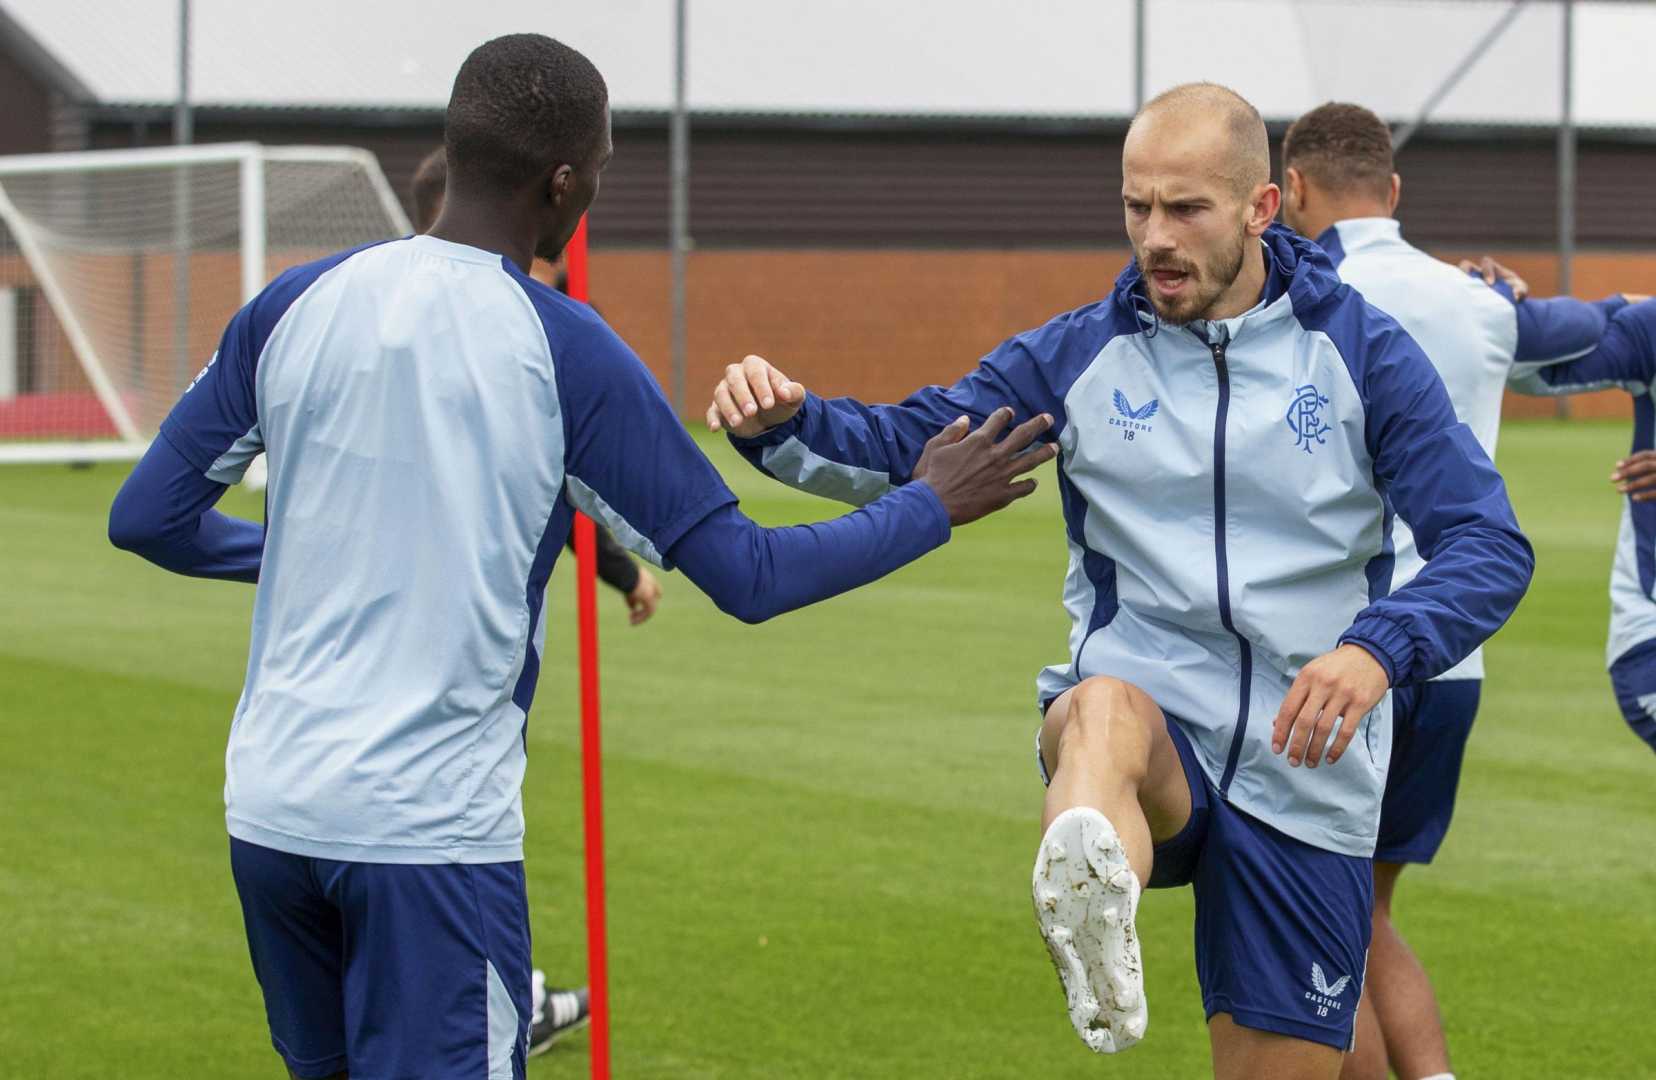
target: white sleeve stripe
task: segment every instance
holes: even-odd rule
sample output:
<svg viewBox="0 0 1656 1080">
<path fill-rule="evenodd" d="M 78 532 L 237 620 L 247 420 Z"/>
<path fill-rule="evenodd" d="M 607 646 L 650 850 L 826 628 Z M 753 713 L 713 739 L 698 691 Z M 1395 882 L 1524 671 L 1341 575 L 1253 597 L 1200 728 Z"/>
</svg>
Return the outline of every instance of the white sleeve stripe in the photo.
<svg viewBox="0 0 1656 1080">
<path fill-rule="evenodd" d="M 566 480 L 569 500 L 576 508 L 607 528 L 621 545 L 660 568 L 665 565 L 663 557 L 651 541 L 636 529 L 611 507 L 590 487 L 571 474 Z"/>
<path fill-rule="evenodd" d="M 232 485 L 237 483 L 242 479 L 254 457 L 264 449 L 260 426 L 256 422 L 253 427 L 214 461 L 204 475 L 211 481 Z"/>
<path fill-rule="evenodd" d="M 819 496 L 858 506 L 872 502 L 890 491 L 892 486 L 887 474 L 833 461 L 816 453 L 796 437 L 790 437 L 779 445 L 765 448 L 761 455 L 762 465 L 776 478 L 790 485 Z"/>
</svg>

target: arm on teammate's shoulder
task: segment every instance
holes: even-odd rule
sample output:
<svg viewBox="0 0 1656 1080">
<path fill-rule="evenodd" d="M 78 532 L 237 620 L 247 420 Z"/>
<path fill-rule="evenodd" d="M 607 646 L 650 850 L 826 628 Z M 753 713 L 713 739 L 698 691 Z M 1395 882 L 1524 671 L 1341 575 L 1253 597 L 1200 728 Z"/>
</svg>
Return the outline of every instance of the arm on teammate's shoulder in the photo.
<svg viewBox="0 0 1656 1080">
<path fill-rule="evenodd" d="M 1381 661 L 1393 686 L 1417 683 L 1448 670 L 1504 624 L 1526 591 L 1533 571 L 1533 550 L 1517 524 L 1502 478 L 1465 424 L 1458 421 L 1440 378 L 1414 342 L 1399 328 L 1378 362 L 1369 364 L 1362 387 L 1367 407 L 1367 438 L 1376 477 L 1384 483 L 1396 512 L 1409 524 L 1426 565 L 1413 580 L 1362 610 L 1340 642 L 1359 644 Z"/>
<path fill-rule="evenodd" d="M 920 389 L 900 403 L 870 405 L 848 397 L 828 399 L 807 393 L 790 419 L 752 435 L 730 430 L 731 444 L 755 467 L 789 486 L 853 505 L 862 505 L 909 481 L 927 441 L 963 415 L 975 426 L 1003 407 L 1012 408 L 1014 425 L 1042 414 L 1062 417 L 1063 398 L 1053 379 L 1065 366 L 1060 356 L 1065 350 L 1080 347 L 1081 337 L 1067 325 L 1074 313 L 1007 340 L 982 359 L 976 368 L 950 387 L 931 386 Z"/>
<path fill-rule="evenodd" d="M 132 552 L 165 569 L 188 576 L 251 582 L 258 580 L 266 531 L 262 525 L 222 514 L 212 508 L 227 487 L 207 478 L 162 435 L 154 441 L 118 493 L 109 513 L 108 535 L 114 546 Z"/>
<path fill-rule="evenodd" d="M 1621 388 L 1635 390 L 1656 380 L 1656 301 L 1646 300 L 1631 304 L 1618 295 L 1591 304 L 1566 298 L 1543 301 L 1527 300 L 1517 306 L 1520 317 L 1520 353 L 1507 385 L 1516 392 L 1539 396 L 1559 396 L 1597 390 Z M 1534 305 L 1555 305 L 1567 303 L 1571 320 L 1579 324 L 1596 317 L 1600 329 L 1590 346 L 1564 358 L 1551 361 L 1526 359 L 1523 347 L 1524 310 Z M 1582 309 L 1591 309 L 1593 315 L 1582 315 Z"/>
</svg>

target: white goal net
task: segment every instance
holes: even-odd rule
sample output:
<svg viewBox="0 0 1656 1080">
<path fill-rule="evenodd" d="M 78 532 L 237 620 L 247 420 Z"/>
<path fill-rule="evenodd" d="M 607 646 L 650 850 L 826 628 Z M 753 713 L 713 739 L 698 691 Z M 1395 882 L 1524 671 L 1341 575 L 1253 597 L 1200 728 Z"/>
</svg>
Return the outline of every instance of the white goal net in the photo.
<svg viewBox="0 0 1656 1080">
<path fill-rule="evenodd" d="M 137 456 L 196 372 L 207 362 L 230 316 L 280 271 L 331 252 L 409 233 L 408 222 L 371 153 L 353 148 L 228 145 L 0 157 L 0 461 L 68 461 Z"/>
</svg>

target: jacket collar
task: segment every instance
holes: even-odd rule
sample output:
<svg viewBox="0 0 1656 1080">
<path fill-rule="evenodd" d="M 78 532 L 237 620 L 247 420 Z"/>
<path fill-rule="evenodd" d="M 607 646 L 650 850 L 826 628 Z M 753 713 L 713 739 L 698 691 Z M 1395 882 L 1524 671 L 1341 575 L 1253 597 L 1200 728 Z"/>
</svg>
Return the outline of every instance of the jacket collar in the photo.
<svg viewBox="0 0 1656 1080">
<path fill-rule="evenodd" d="M 1394 217 L 1364 217 L 1345 219 L 1337 222 L 1319 236 L 1317 240 L 1318 246 L 1329 252 L 1340 250 L 1346 255 L 1370 247 L 1402 244 L 1400 224 Z"/>
</svg>

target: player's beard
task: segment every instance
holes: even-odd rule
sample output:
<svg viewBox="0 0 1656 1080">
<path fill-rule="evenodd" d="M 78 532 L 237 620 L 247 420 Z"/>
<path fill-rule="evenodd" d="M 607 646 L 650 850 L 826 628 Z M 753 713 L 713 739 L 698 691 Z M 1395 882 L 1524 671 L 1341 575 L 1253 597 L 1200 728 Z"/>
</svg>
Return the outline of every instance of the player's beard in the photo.
<svg viewBox="0 0 1656 1080">
<path fill-rule="evenodd" d="M 1187 273 L 1188 287 L 1182 295 L 1169 299 L 1159 295 L 1152 282 L 1146 281 L 1144 289 L 1159 319 L 1164 323 L 1174 326 L 1182 326 L 1196 320 L 1206 318 L 1222 296 L 1240 275 L 1247 250 L 1248 234 L 1244 223 L 1238 230 L 1233 243 L 1225 246 L 1211 259 L 1198 263 L 1170 255 L 1148 257 L 1139 252 L 1139 261 L 1142 274 L 1148 279 L 1155 269 Z"/>
</svg>

